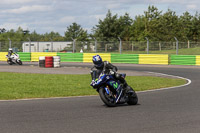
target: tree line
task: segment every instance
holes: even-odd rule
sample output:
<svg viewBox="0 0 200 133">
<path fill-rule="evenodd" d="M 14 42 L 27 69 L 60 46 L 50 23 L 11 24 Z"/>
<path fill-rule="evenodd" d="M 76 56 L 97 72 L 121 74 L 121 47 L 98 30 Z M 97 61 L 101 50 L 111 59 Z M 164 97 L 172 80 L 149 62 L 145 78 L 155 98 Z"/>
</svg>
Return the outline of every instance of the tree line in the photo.
<svg viewBox="0 0 200 133">
<path fill-rule="evenodd" d="M 112 14 L 109 9 L 105 18 L 99 20 L 98 24 L 93 27 L 91 32 L 89 35 L 88 31 L 83 29 L 80 25 L 75 22 L 68 26 L 65 33 L 64 37 L 57 32 L 53 32 L 43 34 L 39 34 L 35 31 L 31 32 L 29 30 L 25 30 L 20 27 L 16 30 L 12 29 L 8 30 L 4 28 L 0 28 L 0 41 L 8 41 L 8 37 L 9 38 L 14 41 L 27 41 L 28 37 L 32 41 L 51 41 L 49 40 L 58 41 L 72 41 L 74 38 L 77 41 L 89 41 L 95 39 L 99 41 L 117 41 L 119 36 L 122 41 L 145 41 L 145 37 L 148 37 L 150 41 L 174 41 L 174 36 L 180 41 L 188 41 L 188 40 L 196 42 L 200 41 L 200 14 L 197 12 L 193 15 L 186 11 L 182 15 L 178 16 L 175 11 L 169 9 L 165 12 L 159 11 L 157 7 L 153 6 L 149 6 L 146 12 L 145 10 L 144 14 L 135 16 L 135 18 L 130 17 L 129 13 L 125 13 L 124 15 L 120 16 L 117 14 Z"/>
</svg>

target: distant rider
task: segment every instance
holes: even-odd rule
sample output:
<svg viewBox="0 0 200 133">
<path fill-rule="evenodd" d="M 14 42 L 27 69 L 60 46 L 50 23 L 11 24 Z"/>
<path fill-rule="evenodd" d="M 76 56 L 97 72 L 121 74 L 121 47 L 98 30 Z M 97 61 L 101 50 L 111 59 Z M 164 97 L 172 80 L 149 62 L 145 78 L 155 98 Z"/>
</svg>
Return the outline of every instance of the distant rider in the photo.
<svg viewBox="0 0 200 133">
<path fill-rule="evenodd" d="M 12 53 L 13 55 L 13 51 L 12 48 L 9 48 L 8 53 L 8 57 L 10 60 Z"/>
<path fill-rule="evenodd" d="M 117 73 L 117 69 L 118 70 L 116 66 L 113 65 L 107 61 L 102 61 L 102 60 L 101 56 L 97 55 L 95 55 L 92 60 L 93 60 L 94 65 L 91 69 L 91 73 L 93 78 L 93 81 L 99 77 L 102 72 L 109 74 L 111 72 L 111 74 L 113 74 L 115 78 L 120 80 L 120 81 L 124 86 L 125 90 L 127 86 L 128 86 L 125 80 L 122 76 L 121 74 Z M 96 73 L 92 73 L 94 69 L 95 71 L 96 69 Z M 112 71 L 110 71 L 111 69 Z"/>
</svg>

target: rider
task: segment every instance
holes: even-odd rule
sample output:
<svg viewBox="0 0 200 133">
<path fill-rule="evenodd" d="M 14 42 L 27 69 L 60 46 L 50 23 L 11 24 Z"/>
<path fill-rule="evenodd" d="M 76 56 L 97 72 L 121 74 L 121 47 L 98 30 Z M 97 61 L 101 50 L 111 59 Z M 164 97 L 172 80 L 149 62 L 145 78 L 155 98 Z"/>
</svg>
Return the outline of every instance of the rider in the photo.
<svg viewBox="0 0 200 133">
<path fill-rule="evenodd" d="M 12 48 L 9 48 L 8 53 L 8 57 L 10 60 L 12 53 L 13 55 L 13 51 Z"/>
<path fill-rule="evenodd" d="M 105 73 L 107 73 L 111 72 L 111 75 L 112 73 L 115 77 L 115 78 L 120 80 L 120 81 L 123 85 L 125 89 L 126 89 L 128 85 L 125 80 L 122 76 L 122 75 L 117 73 L 117 69 L 118 70 L 116 66 L 113 65 L 107 61 L 102 61 L 102 60 L 101 56 L 97 55 L 95 55 L 92 60 L 93 60 L 94 65 L 91 69 L 91 72 L 93 72 L 94 69 L 96 69 L 97 74 L 95 75 L 94 73 L 90 73 L 94 75 L 91 76 L 93 76 L 93 80 L 96 80 L 94 79 L 98 78 L 102 71 Z M 110 71 L 111 70 L 113 71 Z"/>
</svg>

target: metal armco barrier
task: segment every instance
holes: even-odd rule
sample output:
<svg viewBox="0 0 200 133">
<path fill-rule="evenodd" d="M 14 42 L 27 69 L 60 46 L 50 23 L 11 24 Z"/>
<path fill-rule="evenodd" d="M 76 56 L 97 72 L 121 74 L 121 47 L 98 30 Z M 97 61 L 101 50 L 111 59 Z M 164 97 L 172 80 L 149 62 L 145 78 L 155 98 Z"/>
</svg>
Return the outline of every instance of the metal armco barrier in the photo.
<svg viewBox="0 0 200 133">
<path fill-rule="evenodd" d="M 157 64 L 164 65 L 168 65 L 168 55 L 160 54 L 139 54 L 139 64 Z"/>
<path fill-rule="evenodd" d="M 170 64 L 173 65 L 196 65 L 196 56 L 194 55 L 171 55 L 170 58 Z"/>
</svg>

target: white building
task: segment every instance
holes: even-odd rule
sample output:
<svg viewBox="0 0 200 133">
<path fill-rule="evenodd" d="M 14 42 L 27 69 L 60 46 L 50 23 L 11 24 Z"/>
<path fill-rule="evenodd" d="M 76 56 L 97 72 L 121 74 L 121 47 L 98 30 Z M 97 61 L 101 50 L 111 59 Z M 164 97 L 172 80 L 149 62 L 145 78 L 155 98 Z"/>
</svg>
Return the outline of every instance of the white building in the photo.
<svg viewBox="0 0 200 133">
<path fill-rule="evenodd" d="M 64 49 L 65 48 L 69 48 L 69 49 L 71 48 L 72 50 L 73 42 L 27 42 L 23 42 L 22 46 L 23 52 L 48 52 L 46 51 L 53 52 L 58 52 Z M 31 45 L 29 44 L 31 43 Z"/>
</svg>

